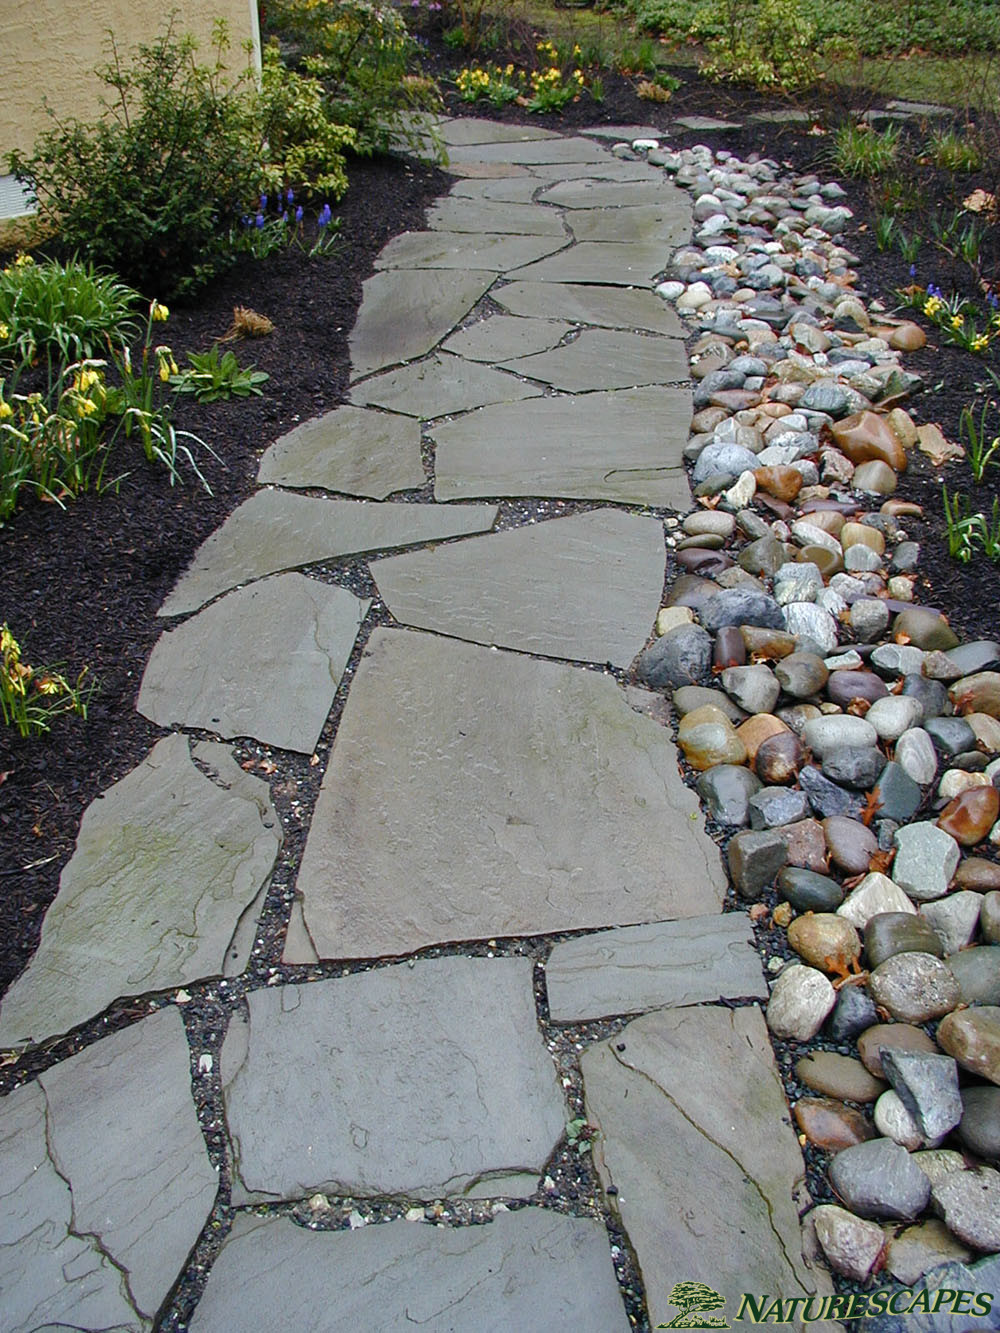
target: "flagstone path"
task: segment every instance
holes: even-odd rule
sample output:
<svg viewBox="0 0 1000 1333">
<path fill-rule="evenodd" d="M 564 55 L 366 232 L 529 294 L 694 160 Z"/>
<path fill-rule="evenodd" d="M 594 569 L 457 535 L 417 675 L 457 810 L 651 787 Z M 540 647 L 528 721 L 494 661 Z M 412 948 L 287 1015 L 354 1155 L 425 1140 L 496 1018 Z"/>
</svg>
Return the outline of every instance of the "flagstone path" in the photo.
<svg viewBox="0 0 1000 1333">
<path fill-rule="evenodd" d="M 351 337 L 352 402 L 289 433 L 263 455 L 258 490 L 201 548 L 159 613 L 172 621 L 151 653 L 137 708 L 168 732 L 141 766 L 91 805 L 34 958 L 0 1006 L 0 1046 L 13 1049 L 59 1037 L 127 997 L 151 998 L 154 1011 L 58 1062 L 4 1100 L 0 1128 L 0 1328 L 4 1333 L 189 1327 L 193 1333 L 359 1328 L 596 1333 L 666 1323 L 675 1282 L 792 1297 L 831 1288 L 803 1257 L 804 1169 L 758 1004 L 767 995 L 747 916 L 723 912 L 727 880 L 680 770 L 662 697 L 624 684 L 625 673 L 650 636 L 665 586 L 664 512 L 691 506 L 683 462 L 692 410 L 681 324 L 651 287 L 691 228 L 689 198 L 652 165 L 613 154 L 601 139 L 462 120 L 442 124 L 456 187 L 430 210 L 427 230 L 396 237 L 379 257 Z M 217 737 L 273 747 L 267 771 L 286 793 L 346 692 L 298 870 L 276 945 L 259 921 L 284 836 L 266 782 L 244 771 Z M 222 1049 L 205 1047 L 184 1006 L 204 999 L 222 1017 Z M 590 1178 L 590 1193 L 559 1192 L 566 1160 Z M 595 1134 L 591 1176 L 578 1139 L 582 1108 Z M 209 1275 L 185 1288 L 192 1246 Z"/>
</svg>

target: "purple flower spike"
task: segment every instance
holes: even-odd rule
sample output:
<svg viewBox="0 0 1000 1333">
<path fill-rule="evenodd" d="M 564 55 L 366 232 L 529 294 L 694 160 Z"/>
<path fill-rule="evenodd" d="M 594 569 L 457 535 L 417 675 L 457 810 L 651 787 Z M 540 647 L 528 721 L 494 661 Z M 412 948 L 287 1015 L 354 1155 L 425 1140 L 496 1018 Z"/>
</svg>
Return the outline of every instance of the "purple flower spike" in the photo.
<svg viewBox="0 0 1000 1333">
<path fill-rule="evenodd" d="M 260 202 L 259 207 L 261 212 L 266 210 L 268 202 L 268 197 L 265 193 L 260 196 Z"/>
<path fill-rule="evenodd" d="M 303 208 L 300 204 L 296 209 L 295 214 L 295 223 L 301 223 L 303 216 Z"/>
<path fill-rule="evenodd" d="M 325 228 L 331 220 L 332 213 L 329 204 L 325 203 L 318 217 L 317 222 L 318 227 Z"/>
<path fill-rule="evenodd" d="M 911 264 L 909 270 L 909 274 L 911 278 L 915 278 L 917 270 L 915 264 Z"/>
<path fill-rule="evenodd" d="M 256 229 L 263 229 L 265 225 L 265 219 L 262 213 L 257 213 L 255 220 Z"/>
<path fill-rule="evenodd" d="M 295 196 L 292 188 L 288 187 L 286 194 L 286 201 L 290 206 L 294 201 Z"/>
</svg>

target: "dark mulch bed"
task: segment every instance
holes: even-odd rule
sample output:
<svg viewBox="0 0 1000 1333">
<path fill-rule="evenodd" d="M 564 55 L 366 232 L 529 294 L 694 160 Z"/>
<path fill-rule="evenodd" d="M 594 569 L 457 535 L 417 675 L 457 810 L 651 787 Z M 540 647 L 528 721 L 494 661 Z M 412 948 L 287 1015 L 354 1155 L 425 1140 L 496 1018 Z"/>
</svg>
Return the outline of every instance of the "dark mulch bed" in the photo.
<svg viewBox="0 0 1000 1333">
<path fill-rule="evenodd" d="M 154 613 L 199 544 L 251 491 L 262 450 L 290 427 L 341 402 L 347 386 L 347 337 L 374 257 L 388 238 L 404 229 L 420 227 L 423 208 L 450 183 L 442 171 L 388 158 L 351 164 L 351 187 L 340 209 L 343 243 L 334 257 L 311 260 L 296 252 L 264 261 L 244 260 L 189 307 L 175 310 L 163 334 L 177 353 L 204 349 L 229 326 L 233 305 L 247 305 L 274 319 L 274 335 L 236 348 L 240 359 L 270 373 L 263 397 L 203 408 L 187 400 L 178 409 L 176 424 L 201 436 L 220 457 L 201 459 L 212 496 L 192 484 L 171 487 L 163 473 L 124 453 L 120 463 L 131 471 L 117 494 L 86 497 L 61 510 L 31 501 L 0 532 L 0 622 L 8 620 L 30 663 L 64 663 L 73 674 L 86 664 L 100 683 L 87 720 L 60 718 L 48 736 L 21 742 L 9 729 L 0 734 L 0 986 L 4 990 L 28 962 L 88 801 L 139 763 L 162 733 L 134 712 L 138 683 L 160 628 Z M 926 504 L 927 518 L 909 525 L 923 543 L 924 600 L 943 608 L 965 636 L 994 635 L 998 572 L 983 561 L 968 569 L 948 560 L 934 535 L 940 528 L 940 478 L 922 461 L 905 478 L 901 493 Z M 756 94 L 712 87 L 681 69 L 682 86 L 666 105 L 638 99 L 631 80 L 608 73 L 602 105 L 583 98 L 541 124 L 568 132 L 594 123 L 667 125 L 677 114 L 701 113 L 741 120 L 769 103 Z M 938 420 L 947 435 L 956 438 L 959 413 L 984 375 L 982 361 L 932 340 L 930 346 L 907 362 L 925 377 L 927 390 L 912 409 L 920 420 Z M 746 126 L 708 139 L 739 154 L 763 153 L 799 170 L 823 170 L 824 139 L 803 126 Z M 892 305 L 894 288 L 910 280 L 901 258 L 879 252 L 873 243 L 871 206 L 862 191 L 850 190 L 859 225 L 845 239 L 860 257 L 861 287 Z M 461 102 L 448 92 L 448 111 L 540 123 L 516 105 L 499 112 Z M 460 62 L 429 45 L 427 63 L 438 74 Z M 940 266 L 922 277 L 945 287 L 964 276 Z M 671 136 L 675 146 L 707 140 L 704 131 Z M 957 485 L 971 491 L 966 470 L 952 469 Z M 953 184 L 943 179 L 932 187 L 945 196 Z"/>
</svg>

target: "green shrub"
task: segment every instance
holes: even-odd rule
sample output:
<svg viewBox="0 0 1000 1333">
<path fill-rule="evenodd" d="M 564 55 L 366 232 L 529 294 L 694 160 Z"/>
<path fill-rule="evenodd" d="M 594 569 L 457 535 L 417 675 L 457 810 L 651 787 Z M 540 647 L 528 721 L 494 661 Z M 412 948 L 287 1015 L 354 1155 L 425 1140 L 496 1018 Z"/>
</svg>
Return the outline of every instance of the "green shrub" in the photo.
<svg viewBox="0 0 1000 1333">
<path fill-rule="evenodd" d="M 706 42 L 709 58 L 701 70 L 709 78 L 748 84 L 757 88 L 794 92 L 812 86 L 819 78 L 815 52 L 816 29 L 804 0 L 758 0 L 751 6 L 737 6 L 734 0 L 726 0 L 721 9 L 723 31 Z"/>
<path fill-rule="evenodd" d="M 895 164 L 899 149 L 901 133 L 898 125 L 889 125 L 884 131 L 878 132 L 865 123 L 846 122 L 837 129 L 833 142 L 832 159 L 835 169 L 842 174 L 854 177 L 871 178 L 886 174 Z"/>
<path fill-rule="evenodd" d="M 262 184 L 265 190 L 277 193 L 291 183 L 300 192 L 337 201 L 344 195 L 348 185 L 344 150 L 355 147 L 359 138 L 356 129 L 332 120 L 322 83 L 317 78 L 292 71 L 282 63 L 277 43 L 271 42 L 263 52 L 262 86 L 259 107 L 265 154 L 262 170 Z"/>
<path fill-rule="evenodd" d="M 102 98 L 103 113 L 97 123 L 62 122 L 50 111 L 53 127 L 42 135 L 30 158 L 16 152 L 8 157 L 14 174 L 36 194 L 40 211 L 51 221 L 65 250 L 109 267 L 146 294 L 166 295 L 198 285 L 214 272 L 224 257 L 226 225 L 257 192 L 260 144 L 256 129 L 251 80 L 245 76 L 232 81 L 222 62 L 229 43 L 224 25 L 217 25 L 210 64 L 198 64 L 194 38 L 174 35 L 173 20 L 151 44 L 138 46 L 128 63 L 110 38 L 110 62 L 96 72 L 110 94 Z"/>
<path fill-rule="evenodd" d="M 138 310 L 139 294 L 110 274 L 106 274 L 81 261 L 35 263 L 29 256 L 23 256 L 0 272 L 0 361 L 14 360 L 30 364 L 38 355 L 54 353 L 70 361 L 94 357 L 105 347 L 110 337 L 122 342 L 134 336 L 138 329 L 130 317 Z"/>
</svg>

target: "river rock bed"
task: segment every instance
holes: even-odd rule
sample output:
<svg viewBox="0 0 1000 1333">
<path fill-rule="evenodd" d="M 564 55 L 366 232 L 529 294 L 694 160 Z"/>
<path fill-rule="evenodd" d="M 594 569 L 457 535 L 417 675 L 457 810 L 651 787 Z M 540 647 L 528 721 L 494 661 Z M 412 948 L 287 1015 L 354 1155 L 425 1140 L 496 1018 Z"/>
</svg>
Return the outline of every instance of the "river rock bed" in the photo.
<svg viewBox="0 0 1000 1333">
<path fill-rule="evenodd" d="M 813 1210 L 816 1238 L 832 1268 L 850 1282 L 863 1283 L 882 1270 L 908 1285 L 943 1263 L 966 1263 L 1000 1248 L 1000 866 L 994 856 L 1000 840 L 1000 643 L 959 641 L 940 609 L 918 604 L 920 549 L 905 527 L 921 508 L 892 496 L 917 450 L 937 468 L 963 452 L 934 426 L 916 424 L 904 405 L 922 383 L 905 369 L 904 354 L 926 344 L 923 329 L 863 296 L 846 235 L 852 217 L 839 184 L 782 174 L 777 163 L 698 146 L 676 152 L 645 139 L 616 149 L 660 165 L 694 196 L 695 234 L 657 290 L 689 321 L 695 417 L 686 454 L 698 507 L 681 520 L 665 520 L 678 571 L 657 621 L 657 637 L 635 663 L 637 680 L 673 698 L 678 741 L 707 815 L 722 840 L 735 893 L 757 924 L 771 986 L 767 1017 L 812 1178 L 824 1164 L 829 1198 Z"/>
</svg>

